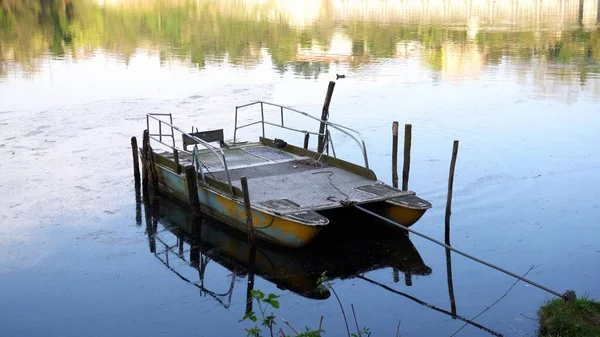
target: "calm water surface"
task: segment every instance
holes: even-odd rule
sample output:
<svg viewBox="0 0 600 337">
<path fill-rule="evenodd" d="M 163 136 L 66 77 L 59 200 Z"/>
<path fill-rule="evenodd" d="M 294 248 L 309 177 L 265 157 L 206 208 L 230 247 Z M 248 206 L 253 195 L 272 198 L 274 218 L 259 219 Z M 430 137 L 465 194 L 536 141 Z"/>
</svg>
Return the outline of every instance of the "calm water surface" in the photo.
<svg viewBox="0 0 600 337">
<path fill-rule="evenodd" d="M 390 181 L 391 121 L 414 124 L 410 187 L 435 205 L 413 228 L 442 240 L 447 177 L 453 139 L 460 139 L 452 219 L 452 245 L 521 274 L 535 264 L 528 277 L 561 292 L 570 289 L 599 298 L 600 251 L 598 222 L 600 218 L 600 111 L 600 36 L 597 1 L 403 1 L 196 1 L 110 1 L 28 0 L 0 2 L 0 208 L 0 336 L 77 336 L 154 335 L 243 336 L 247 277 L 242 237 L 211 223 L 202 224 L 200 232 L 191 232 L 184 208 L 166 202 L 154 211 L 136 203 L 131 172 L 130 136 L 141 136 L 146 112 L 170 112 L 182 127 L 225 128 L 226 137 L 232 137 L 233 107 L 258 99 L 283 103 L 318 115 L 328 82 L 339 75 L 331 107 L 331 120 L 359 130 L 366 139 L 371 167 L 382 181 Z M 266 246 L 258 256 L 256 276 L 255 288 L 282 296 L 278 314 L 299 327 L 317 325 L 322 314 L 328 336 L 346 334 L 336 298 L 314 299 L 310 292 L 315 276 L 328 269 L 347 312 L 353 303 L 360 325 L 369 327 L 374 336 L 395 336 L 399 321 L 401 336 L 450 336 L 465 323 L 439 311 L 450 310 L 444 249 L 417 237 L 403 238 L 368 219 L 349 214 L 327 234 L 332 243 L 300 252 L 283 252 Z M 459 316 L 471 319 L 503 295 L 515 280 L 455 255 L 451 264 Z M 536 336 L 536 309 L 552 295 L 519 282 L 504 299 L 474 321 L 505 336 Z M 338 156 L 360 163 L 360 156 L 352 142 L 334 133 Z M 489 336 L 486 331 L 468 325 L 457 336 Z M 241 136 L 254 140 L 260 130 L 249 129 Z"/>
</svg>

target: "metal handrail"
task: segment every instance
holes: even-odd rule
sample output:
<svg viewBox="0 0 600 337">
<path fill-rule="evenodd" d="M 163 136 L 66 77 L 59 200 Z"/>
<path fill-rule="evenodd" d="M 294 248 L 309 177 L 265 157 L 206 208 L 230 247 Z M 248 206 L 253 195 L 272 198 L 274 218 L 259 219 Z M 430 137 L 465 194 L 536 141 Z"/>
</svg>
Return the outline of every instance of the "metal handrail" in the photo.
<svg viewBox="0 0 600 337">
<path fill-rule="evenodd" d="M 265 130 L 264 126 L 265 124 L 307 134 L 311 134 L 321 136 L 326 136 L 326 134 L 311 132 L 292 128 L 284 126 L 284 109 L 294 112 L 309 118 L 320 122 L 347 135 L 355 141 L 361 150 L 366 168 L 369 168 L 365 141 L 361 134 L 357 131 L 348 127 L 347 127 L 315 117 L 305 112 L 289 107 L 265 101 L 256 101 L 244 105 L 236 106 L 235 116 L 234 137 L 233 142 L 236 143 L 237 130 L 257 124 L 262 124 L 262 129 L 263 137 L 265 137 Z M 243 125 L 238 127 L 238 110 L 244 108 L 255 105 L 260 104 L 261 108 L 261 121 L 259 121 Z M 279 107 L 281 116 L 281 125 L 264 121 L 264 105 Z"/>
<path fill-rule="evenodd" d="M 147 119 L 147 126 L 149 133 L 151 139 L 176 151 L 187 153 L 193 156 L 192 152 L 182 149 L 178 149 L 175 145 L 174 131 L 176 131 L 191 138 L 198 144 L 200 144 L 213 153 L 220 161 L 224 169 L 232 196 L 234 195 L 234 191 L 229 172 L 225 155 L 221 148 L 214 146 L 203 140 L 182 130 L 176 126 L 172 124 L 172 119 L 171 114 L 155 114 L 151 113 L 146 115 Z M 159 134 L 150 134 L 149 125 L 149 119 L 153 119 L 159 122 Z M 161 125 L 164 124 L 172 129 L 171 135 L 161 135 L 162 130 Z M 166 137 L 171 137 L 173 140 L 173 146 L 167 144 L 161 141 L 163 136 Z M 155 116 L 170 116 L 170 123 L 162 120 Z M 154 138 L 154 136 L 158 135 L 159 139 Z"/>
</svg>

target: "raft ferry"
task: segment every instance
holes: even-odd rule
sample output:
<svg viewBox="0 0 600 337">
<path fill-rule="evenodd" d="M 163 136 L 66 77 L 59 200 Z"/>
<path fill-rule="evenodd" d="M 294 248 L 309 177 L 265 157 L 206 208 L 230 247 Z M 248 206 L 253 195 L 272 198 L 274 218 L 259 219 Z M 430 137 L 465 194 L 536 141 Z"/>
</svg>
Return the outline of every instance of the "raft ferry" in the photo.
<svg viewBox="0 0 600 337">
<path fill-rule="evenodd" d="M 362 136 L 355 130 L 311 115 L 297 109 L 263 101 L 258 101 L 235 108 L 234 140 L 225 141 L 223 129 L 186 132 L 174 125 L 171 114 L 146 114 L 148 159 L 144 161 L 155 175 L 160 192 L 189 203 L 190 198 L 185 168 L 192 165 L 197 175 L 196 183 L 201 212 L 243 231 L 247 231 L 245 208 L 241 188 L 240 177 L 247 177 L 254 231 L 258 238 L 286 247 L 300 247 L 310 243 L 330 221 L 324 214 L 358 205 L 407 227 L 417 222 L 431 205 L 428 201 L 421 199 L 412 191 L 402 191 L 379 181 L 369 166 L 366 146 Z M 362 166 L 337 158 L 331 136 L 332 129 L 355 142 L 363 160 Z M 282 139 L 266 137 L 265 126 L 278 129 L 298 138 L 304 134 L 304 146 L 293 145 Z M 294 116 L 290 119 L 306 118 L 320 124 L 319 132 L 306 131 L 289 126 L 284 121 L 289 114 Z M 239 129 L 262 125 L 262 135 L 257 142 L 239 142 L 237 136 Z M 238 126 L 238 115 L 253 109 L 256 114 L 260 107 L 260 120 Z M 277 123 L 265 119 L 266 109 L 277 114 Z M 309 148 L 310 136 L 318 139 L 318 147 L 315 152 Z"/>
</svg>

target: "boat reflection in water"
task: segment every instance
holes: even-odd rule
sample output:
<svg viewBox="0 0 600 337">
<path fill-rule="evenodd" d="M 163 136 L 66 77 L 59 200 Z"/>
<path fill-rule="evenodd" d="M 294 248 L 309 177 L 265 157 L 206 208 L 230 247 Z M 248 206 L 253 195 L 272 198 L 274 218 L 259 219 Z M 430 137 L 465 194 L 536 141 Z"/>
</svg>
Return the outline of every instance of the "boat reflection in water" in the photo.
<svg viewBox="0 0 600 337">
<path fill-rule="evenodd" d="M 393 268 L 394 274 L 405 273 L 408 285 L 412 275 L 429 275 L 431 270 L 425 263 L 407 236 L 403 231 L 381 225 L 369 226 L 369 231 L 362 230 L 366 221 L 376 221 L 359 213 L 349 209 L 347 214 L 332 220 L 333 226 L 329 226 L 315 241 L 303 248 L 289 249 L 275 246 L 261 241 L 257 242 L 255 262 L 249 261 L 249 244 L 245 235 L 213 220 L 206 219 L 194 220 L 187 208 L 172 200 L 161 198 L 160 203 L 154 213 L 146 206 L 146 223 L 151 252 L 167 267 L 186 281 L 196 286 L 205 294 L 211 295 L 225 306 L 230 306 L 235 278 L 258 275 L 279 287 L 311 299 L 324 299 L 329 297 L 329 292 L 321 292 L 316 284 L 324 271 L 330 280 L 350 278 L 368 271 L 385 268 Z M 203 283 L 207 264 L 213 261 L 232 271 L 230 291 L 217 293 L 205 288 Z M 199 280 L 193 280 L 183 275 L 189 275 L 189 270 L 181 270 L 190 267 L 197 270 Z M 174 259 L 186 261 L 187 263 L 173 263 Z"/>
<path fill-rule="evenodd" d="M 246 302 L 246 312 L 252 311 L 251 293 L 253 289 L 255 274 L 283 289 L 310 299 L 327 299 L 330 295 L 328 291 L 321 292 L 316 284 L 324 271 L 329 280 L 353 278 L 448 316 L 460 320 L 493 336 L 503 335 L 457 313 L 454 304 L 450 311 L 425 302 L 407 293 L 402 292 L 364 275 L 370 271 L 387 268 L 393 271 L 394 283 L 399 281 L 400 273 L 404 273 L 406 285 L 412 285 L 412 275 L 427 276 L 433 271 L 425 263 L 405 232 L 396 228 L 388 227 L 362 213 L 349 208 L 345 214 L 329 215 L 332 225 L 326 227 L 319 237 L 305 247 L 291 249 L 274 245 L 258 240 L 254 262 L 249 260 L 250 254 L 247 239 L 244 233 L 210 219 L 194 220 L 187 206 L 163 197 L 153 207 L 145 205 L 146 231 L 148 236 L 150 251 L 170 270 L 183 280 L 199 288 L 202 296 L 209 295 L 226 308 L 230 306 L 236 278 L 247 277 Z M 204 285 L 207 265 L 212 262 L 217 263 L 231 272 L 229 287 L 224 291 L 212 291 Z M 141 194 L 137 192 L 136 223 L 141 226 L 142 219 Z M 451 281 L 448 277 L 450 301 L 454 303 Z M 369 231 L 364 230 L 367 221 Z M 209 279 L 215 275 L 206 275 Z"/>
</svg>

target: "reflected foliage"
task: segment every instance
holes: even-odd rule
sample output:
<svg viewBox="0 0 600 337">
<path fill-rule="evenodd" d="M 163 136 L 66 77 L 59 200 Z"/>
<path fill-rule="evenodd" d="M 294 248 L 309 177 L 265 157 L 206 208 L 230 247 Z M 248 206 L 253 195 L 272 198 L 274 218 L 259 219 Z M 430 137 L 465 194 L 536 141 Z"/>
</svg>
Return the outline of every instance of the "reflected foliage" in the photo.
<svg viewBox="0 0 600 337">
<path fill-rule="evenodd" d="M 258 1 L 253 5 L 243 1 L 184 1 L 166 0 L 126 2 L 103 6 L 97 1 L 75 0 L 0 0 L 0 77 L 19 71 L 28 74 L 35 72 L 46 57 L 77 59 L 89 58 L 97 51 L 104 51 L 126 62 L 139 50 L 149 50 L 159 56 L 161 62 L 179 61 L 201 68 L 211 63 L 226 63 L 246 67 L 256 65 L 266 57 L 270 58 L 274 68 L 281 73 L 291 71 L 300 77 L 315 78 L 327 71 L 332 62 L 344 62 L 354 69 L 378 59 L 409 57 L 415 52 L 433 72 L 450 71 L 455 68 L 466 68 L 469 64 L 490 65 L 499 64 L 507 56 L 526 63 L 537 57 L 559 65 L 569 65 L 584 78 L 590 71 L 595 72 L 600 55 L 600 31 L 579 29 L 561 31 L 542 30 L 527 31 L 480 29 L 470 36 L 468 29 L 459 25 L 382 23 L 365 20 L 339 20 L 333 15 L 330 3 L 325 0 L 318 19 L 308 24 L 297 25 L 282 12 Z M 342 53 L 331 48 L 340 37 L 348 45 Z"/>
</svg>

